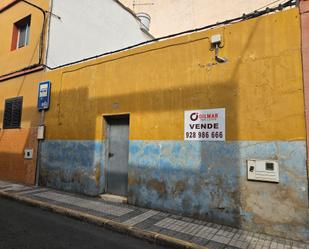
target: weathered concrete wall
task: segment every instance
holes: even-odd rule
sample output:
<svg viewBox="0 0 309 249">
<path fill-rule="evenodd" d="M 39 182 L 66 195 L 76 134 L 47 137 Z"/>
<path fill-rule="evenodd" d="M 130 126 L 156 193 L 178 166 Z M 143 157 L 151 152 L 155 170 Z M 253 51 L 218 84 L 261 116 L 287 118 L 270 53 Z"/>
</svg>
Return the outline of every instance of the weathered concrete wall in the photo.
<svg viewBox="0 0 309 249">
<path fill-rule="evenodd" d="M 100 173 L 104 171 L 103 167 L 104 163 L 102 156 L 103 154 L 103 143 L 99 141 L 61 141 L 53 140 L 51 141 L 45 141 L 41 144 L 40 157 L 41 155 L 40 166 L 41 164 L 40 171 L 41 176 L 40 179 L 40 183 L 49 187 L 54 187 L 60 189 L 82 193 L 89 195 L 98 195 L 100 192 L 100 180 L 102 184 L 104 179 L 99 178 L 105 175 Z"/>
<path fill-rule="evenodd" d="M 292 9 L 227 26 L 174 38 L 61 69 L 48 72 L 46 78 L 53 82 L 52 105 L 46 116 L 47 131 L 42 153 L 42 183 L 53 187 L 90 194 L 104 191 L 104 148 L 105 130 L 103 115 L 130 113 L 129 196 L 130 203 L 186 214 L 252 230 L 302 239 L 308 239 L 308 194 L 306 172 L 306 141 L 302 75 L 300 18 L 298 9 Z M 184 110 L 226 108 L 226 142 L 183 142 Z M 280 183 L 248 182 L 246 178 L 246 159 L 278 159 L 280 167 Z M 219 54 L 228 59 L 227 63 L 217 64 L 214 51 L 210 49 L 209 37 L 218 33 L 223 36 L 224 45 Z M 87 176 L 82 178 L 80 172 Z M 285 39 L 288 33 L 290 38 Z"/>
<path fill-rule="evenodd" d="M 308 196 L 306 170 L 305 166 L 306 150 L 305 142 L 260 141 L 220 142 L 142 141 L 131 141 L 130 146 L 129 195 L 129 201 L 138 205 L 151 207 L 157 209 L 163 209 L 226 224 L 264 232 L 285 235 L 283 231 L 290 229 L 289 236 L 296 238 L 308 238 L 308 227 L 307 200 Z M 246 162 L 247 158 L 263 158 L 279 160 L 280 169 L 280 184 L 252 182 L 247 181 Z"/>
</svg>

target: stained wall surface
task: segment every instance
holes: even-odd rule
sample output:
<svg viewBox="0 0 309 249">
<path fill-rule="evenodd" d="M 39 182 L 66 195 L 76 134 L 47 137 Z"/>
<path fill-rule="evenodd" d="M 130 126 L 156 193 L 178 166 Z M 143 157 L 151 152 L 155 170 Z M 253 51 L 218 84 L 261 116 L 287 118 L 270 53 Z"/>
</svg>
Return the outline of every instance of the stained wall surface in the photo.
<svg viewBox="0 0 309 249">
<path fill-rule="evenodd" d="M 39 124 L 39 119 L 40 115 L 36 108 L 37 98 L 37 91 L 38 83 L 42 81 L 44 73 L 42 71 L 7 80 L 6 82 L 0 82 L 0 179 L 15 181 L 30 184 L 35 184 L 35 177 L 37 153 L 37 128 Z M 3 129 L 3 124 L 5 100 L 11 98 L 21 96 L 23 97 L 23 105 L 21 123 L 21 127 L 14 129 Z M 24 149 L 33 149 L 33 159 L 24 159 Z"/>
<path fill-rule="evenodd" d="M 296 8 L 226 26 L 186 35 L 48 72 L 46 78 L 52 82 L 52 105 L 46 116 L 46 139 L 42 145 L 41 156 L 41 184 L 51 187 L 94 195 L 104 192 L 106 167 L 105 162 L 105 126 L 103 115 L 130 113 L 128 203 L 159 209 L 214 221 L 255 231 L 305 240 L 309 238 L 308 222 L 308 185 L 306 167 L 306 140 L 301 52 L 300 11 Z M 226 108 L 226 142 L 184 142 L 184 110 Z M 246 159 L 278 159 L 280 170 L 280 180 L 279 184 L 247 181 Z M 220 64 L 215 61 L 215 53 L 210 48 L 209 38 L 214 34 L 222 34 L 224 47 L 218 53 L 226 58 L 228 62 Z"/>
</svg>

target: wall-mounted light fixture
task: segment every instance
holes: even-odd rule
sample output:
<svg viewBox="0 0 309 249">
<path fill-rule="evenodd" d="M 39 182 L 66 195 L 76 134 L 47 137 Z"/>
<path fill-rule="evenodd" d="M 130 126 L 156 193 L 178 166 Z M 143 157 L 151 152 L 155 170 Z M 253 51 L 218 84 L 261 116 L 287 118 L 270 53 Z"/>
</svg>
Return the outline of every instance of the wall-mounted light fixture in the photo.
<svg viewBox="0 0 309 249">
<path fill-rule="evenodd" d="M 228 60 L 226 58 L 222 57 L 219 56 L 219 52 L 220 44 L 222 43 L 222 39 L 221 34 L 216 34 L 212 36 L 211 37 L 211 45 L 213 49 L 214 47 L 215 51 L 215 60 L 219 63 L 224 63 Z"/>
</svg>

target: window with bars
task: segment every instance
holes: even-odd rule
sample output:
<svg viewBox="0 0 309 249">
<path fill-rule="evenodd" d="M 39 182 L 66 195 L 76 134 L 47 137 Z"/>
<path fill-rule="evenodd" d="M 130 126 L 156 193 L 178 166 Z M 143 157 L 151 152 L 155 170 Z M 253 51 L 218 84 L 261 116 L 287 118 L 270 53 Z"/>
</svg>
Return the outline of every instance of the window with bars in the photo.
<svg viewBox="0 0 309 249">
<path fill-rule="evenodd" d="M 23 97 L 16 97 L 14 98 L 6 99 L 5 104 L 4 116 L 3 123 L 3 129 L 9 129 L 20 128 L 21 123 L 22 109 Z"/>
</svg>

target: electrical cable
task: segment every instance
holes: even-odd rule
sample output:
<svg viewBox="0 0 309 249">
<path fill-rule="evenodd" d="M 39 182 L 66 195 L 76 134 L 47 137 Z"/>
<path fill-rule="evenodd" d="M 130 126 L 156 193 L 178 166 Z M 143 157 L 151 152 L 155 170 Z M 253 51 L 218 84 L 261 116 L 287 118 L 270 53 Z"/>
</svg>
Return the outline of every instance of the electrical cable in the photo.
<svg viewBox="0 0 309 249">
<path fill-rule="evenodd" d="M 40 43 L 39 56 L 39 60 L 38 64 L 42 64 L 43 55 L 44 39 L 44 33 L 46 18 L 46 14 L 45 10 L 38 6 L 25 0 L 19 0 L 31 6 L 40 10 L 43 15 L 43 19 L 42 28 L 40 36 Z"/>
<path fill-rule="evenodd" d="M 250 13 L 234 18 L 213 24 L 207 25 L 199 28 L 188 30 L 173 34 L 161 37 L 146 41 L 133 45 L 123 48 L 108 52 L 103 53 L 82 59 L 60 65 L 55 67 L 51 67 L 45 64 L 40 64 L 32 65 L 31 67 L 27 67 L 5 75 L 0 76 L 1 81 L 1 77 L 5 77 L 15 73 L 21 72 L 28 69 L 32 69 L 35 66 L 43 66 L 49 70 L 53 70 L 72 65 L 91 60 L 96 59 L 100 57 L 117 53 L 144 45 L 163 40 L 190 33 L 198 32 L 209 29 L 215 27 L 229 24 L 258 17 L 272 12 L 279 11 L 285 8 L 295 6 L 296 4 L 296 0 L 289 0 L 284 3 L 280 4 L 276 7 L 268 7 L 265 9 L 260 11 L 256 10 Z M 19 0 L 21 1 L 28 2 L 25 0 Z"/>
<path fill-rule="evenodd" d="M 277 0 L 275 1 L 274 1 L 263 6 L 255 10 L 257 10 L 257 11 L 265 8 L 269 6 L 278 2 L 282 1 L 284 0 Z"/>
<path fill-rule="evenodd" d="M 43 66 L 47 68 L 47 69 L 52 70 L 76 64 L 90 60 L 99 58 L 100 57 L 113 54 L 130 49 L 134 48 L 151 43 L 159 41 L 190 33 L 192 33 L 212 28 L 218 26 L 225 25 L 239 21 L 251 19 L 266 14 L 277 11 L 277 10 L 281 10 L 288 7 L 295 6 L 296 2 L 295 0 L 289 0 L 283 4 L 279 4 L 277 7 L 267 8 L 265 10 L 259 11 L 254 11 L 248 14 L 244 14 L 241 16 L 220 22 L 213 24 L 194 29 L 188 30 L 173 34 L 161 37 L 146 41 L 133 45 L 120 49 L 104 53 L 89 57 L 83 59 L 68 63 L 54 67 L 50 67 L 46 65 Z"/>
</svg>

